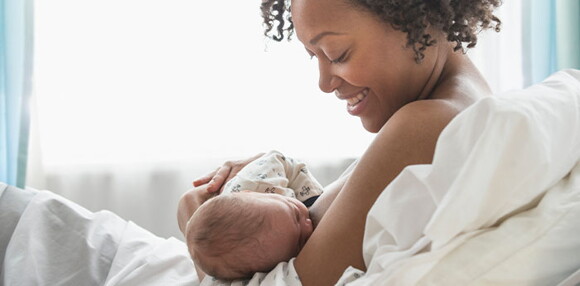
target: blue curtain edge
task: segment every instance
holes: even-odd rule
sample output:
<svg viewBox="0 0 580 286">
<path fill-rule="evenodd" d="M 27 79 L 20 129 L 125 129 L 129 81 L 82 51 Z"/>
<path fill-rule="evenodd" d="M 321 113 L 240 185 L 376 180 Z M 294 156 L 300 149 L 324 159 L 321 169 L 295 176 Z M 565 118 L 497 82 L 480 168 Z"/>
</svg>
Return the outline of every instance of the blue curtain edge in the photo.
<svg viewBox="0 0 580 286">
<path fill-rule="evenodd" d="M 28 152 L 30 133 L 30 100 L 32 93 L 32 85 L 34 56 L 34 17 L 33 0 L 24 0 L 23 16 L 25 33 L 24 38 L 25 55 L 23 65 L 23 73 L 21 109 L 18 152 L 17 161 L 17 168 L 16 187 L 25 188 L 28 162 Z"/>
</svg>

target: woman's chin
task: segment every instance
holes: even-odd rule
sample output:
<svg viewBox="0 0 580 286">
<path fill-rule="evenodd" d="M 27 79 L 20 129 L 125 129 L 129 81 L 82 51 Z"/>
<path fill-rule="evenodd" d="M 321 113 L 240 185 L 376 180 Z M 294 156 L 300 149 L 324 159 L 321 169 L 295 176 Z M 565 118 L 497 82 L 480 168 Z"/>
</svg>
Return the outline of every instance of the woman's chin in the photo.
<svg viewBox="0 0 580 286">
<path fill-rule="evenodd" d="M 366 130 L 371 133 L 378 133 L 380 130 L 382 126 L 383 125 L 376 124 L 376 122 L 373 122 L 369 120 L 365 120 L 364 118 L 361 118 L 361 122 L 363 126 L 365 129 Z"/>
</svg>

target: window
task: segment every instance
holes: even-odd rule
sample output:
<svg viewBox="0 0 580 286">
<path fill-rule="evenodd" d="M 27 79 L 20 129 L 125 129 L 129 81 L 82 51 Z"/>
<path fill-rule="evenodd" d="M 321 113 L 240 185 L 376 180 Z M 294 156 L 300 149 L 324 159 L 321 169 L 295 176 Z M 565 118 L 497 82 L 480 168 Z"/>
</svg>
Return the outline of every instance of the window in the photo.
<svg viewBox="0 0 580 286">
<path fill-rule="evenodd" d="M 44 164 L 99 163 L 154 161 L 192 160 L 204 157 L 221 157 L 244 156 L 271 149 L 278 149 L 294 156 L 359 156 L 373 136 L 362 129 L 359 119 L 347 114 L 344 104 L 331 95 L 319 92 L 317 66 L 309 58 L 298 41 L 278 43 L 265 41 L 257 2 L 253 5 L 243 1 L 231 1 L 226 8 L 223 3 L 214 1 L 154 0 L 53 0 L 37 2 L 35 24 L 35 90 L 39 108 L 39 128 Z"/>
<path fill-rule="evenodd" d="M 230 1 L 227 7 L 217 1 L 160 0 L 53 0 L 36 2 L 35 13 L 35 90 L 39 107 L 39 129 L 44 164 L 103 163 L 151 161 L 194 160 L 205 157 L 221 157 L 246 156 L 270 149 L 277 149 L 297 157 L 348 157 L 359 156 L 373 137 L 362 128 L 359 119 L 347 114 L 344 104 L 331 95 L 319 92 L 316 62 L 310 60 L 297 40 L 280 43 L 265 41 L 257 2 Z M 496 91 L 521 87 L 521 73 L 516 50 L 520 48 L 517 23 L 520 1 L 505 3 L 498 13 L 504 22 L 502 34 L 488 32 L 482 36 L 477 48 L 469 52 Z"/>
</svg>

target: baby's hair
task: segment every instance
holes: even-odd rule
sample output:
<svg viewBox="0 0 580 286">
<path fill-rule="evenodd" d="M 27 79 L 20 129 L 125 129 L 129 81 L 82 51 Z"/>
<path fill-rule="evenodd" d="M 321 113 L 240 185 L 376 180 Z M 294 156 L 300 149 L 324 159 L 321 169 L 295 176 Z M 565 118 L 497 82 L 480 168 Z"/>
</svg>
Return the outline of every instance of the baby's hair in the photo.
<svg viewBox="0 0 580 286">
<path fill-rule="evenodd" d="M 502 0 L 434 0 L 430 1 L 420 0 L 341 0 L 356 7 L 369 11 L 394 28 L 407 34 L 407 47 L 412 47 L 415 54 L 415 62 L 420 63 L 424 57 L 424 52 L 426 48 L 437 43 L 427 31 L 427 27 L 432 26 L 438 28 L 446 34 L 448 41 L 456 43 L 454 50 L 463 50 L 463 43 L 467 43 L 467 49 L 475 46 L 477 42 L 477 33 L 488 28 L 492 28 L 499 33 L 501 21 L 493 14 L 493 10 L 502 4 Z M 290 39 L 294 29 L 290 13 L 291 7 L 289 0 L 263 0 L 261 7 L 262 15 L 265 26 L 265 35 L 277 41 L 283 40 L 285 36 Z"/>
<path fill-rule="evenodd" d="M 261 260 L 260 241 L 255 237 L 265 230 L 264 224 L 268 222 L 260 210 L 252 207 L 252 200 L 242 195 L 233 194 L 231 195 L 219 195 L 205 202 L 193 215 L 187 231 L 187 242 L 190 247 L 192 258 L 208 274 L 217 278 L 229 280 L 239 278 L 250 277 L 256 270 L 255 262 Z M 225 256 L 233 257 L 235 261 L 221 260 L 227 264 L 225 268 L 220 269 L 209 266 L 203 261 L 204 257 L 220 258 Z M 235 251 L 237 255 L 230 255 Z"/>
</svg>

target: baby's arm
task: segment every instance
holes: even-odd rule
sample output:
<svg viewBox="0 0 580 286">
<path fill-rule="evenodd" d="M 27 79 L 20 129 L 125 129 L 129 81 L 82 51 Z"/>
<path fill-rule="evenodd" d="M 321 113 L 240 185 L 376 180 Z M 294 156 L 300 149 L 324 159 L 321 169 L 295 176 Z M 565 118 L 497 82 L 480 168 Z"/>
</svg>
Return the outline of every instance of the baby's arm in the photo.
<svg viewBox="0 0 580 286">
<path fill-rule="evenodd" d="M 287 182 L 287 186 L 295 196 L 299 200 L 304 202 L 308 199 L 322 194 L 323 188 L 317 180 L 312 175 L 304 163 L 300 162 L 289 157 L 286 157 L 279 152 L 273 151 L 272 154 L 275 155 L 275 159 L 277 162 L 284 170 Z"/>
<path fill-rule="evenodd" d="M 287 196 L 295 197 L 302 202 L 308 199 L 321 194 L 323 190 L 323 188 L 310 173 L 304 164 L 284 155 L 277 151 L 273 150 L 249 164 L 245 167 L 225 185 L 223 192 L 225 193 L 238 192 L 244 190 L 267 193 L 275 193 Z"/>
</svg>

